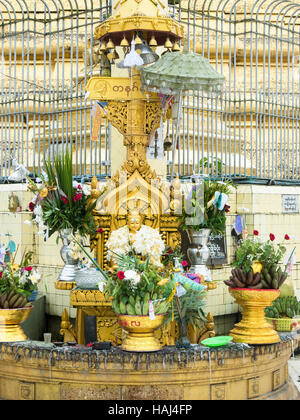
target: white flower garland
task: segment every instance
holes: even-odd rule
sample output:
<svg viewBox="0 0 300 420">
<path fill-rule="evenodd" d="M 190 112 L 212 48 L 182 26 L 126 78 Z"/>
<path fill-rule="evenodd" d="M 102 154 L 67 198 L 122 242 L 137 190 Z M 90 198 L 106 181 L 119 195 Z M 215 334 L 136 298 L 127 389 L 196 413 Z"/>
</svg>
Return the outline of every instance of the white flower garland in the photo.
<svg viewBox="0 0 300 420">
<path fill-rule="evenodd" d="M 133 249 L 136 253 L 146 257 L 151 257 L 153 263 L 160 265 L 160 258 L 165 249 L 165 245 L 158 230 L 145 225 L 144 224 L 135 235 L 134 239 L 131 245 Z M 125 255 L 129 253 L 130 249 L 130 233 L 127 225 L 112 232 L 106 244 L 107 249 L 108 247 L 107 259 L 117 262 L 117 259 L 114 254 Z"/>
</svg>

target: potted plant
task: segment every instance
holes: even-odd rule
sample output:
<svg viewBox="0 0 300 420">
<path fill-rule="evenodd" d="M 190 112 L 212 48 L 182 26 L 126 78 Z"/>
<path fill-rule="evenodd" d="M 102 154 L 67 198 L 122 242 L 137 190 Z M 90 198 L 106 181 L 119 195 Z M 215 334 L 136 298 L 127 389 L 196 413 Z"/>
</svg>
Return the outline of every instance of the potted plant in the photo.
<svg viewBox="0 0 300 420">
<path fill-rule="evenodd" d="M 233 263 L 233 267 L 230 279 L 223 282 L 229 287 L 229 291 L 242 308 L 242 319 L 240 323 L 236 324 L 234 328 L 230 333 L 234 338 L 235 341 L 251 344 L 269 344 L 279 342 L 279 337 L 277 332 L 273 330 L 265 318 L 265 308 L 269 305 L 279 296 L 280 292 L 279 288 L 288 276 L 286 269 L 281 268 L 282 259 L 286 251 L 285 245 L 275 243 L 275 235 L 271 233 L 268 240 L 264 241 L 259 238 L 259 232 L 255 230 L 252 238 L 240 241 Z"/>
<path fill-rule="evenodd" d="M 122 344 L 122 349 L 128 351 L 156 351 L 161 349 L 161 345 L 154 335 L 154 331 L 163 325 L 164 318 L 169 306 L 169 303 L 165 296 L 165 287 L 169 279 L 164 277 L 163 272 L 155 265 L 150 262 L 150 257 L 143 259 L 132 251 L 130 254 L 117 256 L 118 260 L 118 269 L 110 275 L 105 288 L 105 293 L 112 298 L 112 306 L 117 315 L 119 324 L 124 329 L 128 332 L 126 337 Z"/>
<path fill-rule="evenodd" d="M 207 262 L 210 256 L 209 249 L 207 245 L 210 234 L 215 234 L 219 233 L 224 234 L 226 225 L 226 215 L 229 211 L 230 207 L 227 202 L 230 189 L 233 184 L 229 181 L 225 182 L 215 181 L 207 179 L 198 179 L 197 183 L 190 185 L 190 191 L 185 192 L 184 202 L 182 214 L 179 218 L 181 231 L 186 231 L 189 239 L 190 245 L 187 252 L 188 257 L 191 263 L 190 272 L 199 273 L 203 274 L 206 280 L 211 280 L 206 266 Z"/>
<path fill-rule="evenodd" d="M 174 297 L 175 302 L 170 306 L 165 319 L 165 324 L 174 321 L 178 324 L 179 329 L 178 339 L 176 344 L 178 347 L 189 348 L 190 346 L 190 341 L 188 337 L 188 331 L 189 327 L 194 331 L 198 329 L 201 322 L 206 322 L 207 320 L 203 308 L 205 305 L 205 294 L 204 290 L 200 290 L 192 289 L 188 283 L 179 286 L 181 286 Z"/>
<path fill-rule="evenodd" d="M 55 156 L 53 164 L 49 160 L 45 162 L 45 172 L 40 175 L 40 183 L 33 182 L 29 177 L 29 188 L 35 195 L 29 205 L 29 209 L 32 213 L 32 221 L 37 225 L 39 230 L 38 234 L 43 235 L 45 240 L 51 237 L 54 233 L 58 232 L 57 240 L 61 239 L 63 243 L 61 250 L 61 256 L 65 264 L 58 280 L 66 280 L 73 281 L 75 277 L 75 268 L 76 262 L 71 256 L 69 247 L 72 235 L 78 234 L 82 236 L 96 233 L 96 229 L 93 215 L 93 211 L 97 203 L 97 200 L 90 204 L 89 199 L 90 192 L 87 186 L 74 181 L 72 176 L 73 170 L 72 155 L 67 151 L 62 155 Z"/>
<path fill-rule="evenodd" d="M 274 302 L 273 300 L 272 306 L 266 307 L 265 312 L 266 320 L 272 325 L 275 330 L 283 332 L 289 332 L 294 331 L 299 329 L 300 325 L 300 303 L 295 296 L 279 296 Z"/>
<path fill-rule="evenodd" d="M 15 257 L 10 261 L 5 261 L 2 257 L 0 264 L 0 342 L 25 341 L 27 338 L 19 324 L 27 319 L 32 308 L 32 304 L 28 301 L 33 291 L 37 289 L 38 284 L 41 278 L 38 270 L 27 264 L 29 263 L 33 252 L 25 252 L 19 265 L 15 261 Z"/>
</svg>

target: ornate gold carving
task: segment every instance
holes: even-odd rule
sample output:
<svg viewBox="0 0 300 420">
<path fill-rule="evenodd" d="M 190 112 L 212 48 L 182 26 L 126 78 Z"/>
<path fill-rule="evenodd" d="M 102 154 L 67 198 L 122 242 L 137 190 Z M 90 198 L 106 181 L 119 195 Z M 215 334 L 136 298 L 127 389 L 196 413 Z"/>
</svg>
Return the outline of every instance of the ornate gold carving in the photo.
<svg viewBox="0 0 300 420">
<path fill-rule="evenodd" d="M 64 337 L 64 342 L 73 341 L 71 342 L 76 342 L 77 340 L 77 338 L 75 330 L 72 325 L 69 318 L 69 315 L 66 309 L 64 309 L 62 317 L 61 322 L 60 334 Z"/>
<path fill-rule="evenodd" d="M 55 284 L 55 289 L 60 290 L 72 290 L 76 285 L 76 283 L 75 282 L 63 281 L 56 281 Z"/>
<path fill-rule="evenodd" d="M 281 372 L 279 368 L 278 370 L 274 371 L 272 375 L 272 389 L 275 390 L 280 387 L 281 383 Z"/>
<path fill-rule="evenodd" d="M 33 383 L 19 382 L 19 399 L 22 400 L 35 400 L 35 383 Z"/>
<path fill-rule="evenodd" d="M 249 399 L 254 398 L 260 395 L 260 379 L 258 378 L 252 378 L 248 380 L 248 397 Z"/>
<path fill-rule="evenodd" d="M 211 400 L 226 400 L 226 384 L 213 384 L 215 385 L 211 385 Z"/>
</svg>

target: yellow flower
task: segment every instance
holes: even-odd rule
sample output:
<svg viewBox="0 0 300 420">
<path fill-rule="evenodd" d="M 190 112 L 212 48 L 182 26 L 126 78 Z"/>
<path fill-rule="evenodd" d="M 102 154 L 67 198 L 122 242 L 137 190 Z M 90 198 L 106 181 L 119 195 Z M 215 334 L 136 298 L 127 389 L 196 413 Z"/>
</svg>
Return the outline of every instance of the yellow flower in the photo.
<svg viewBox="0 0 300 420">
<path fill-rule="evenodd" d="M 40 196 L 43 198 L 47 197 L 48 193 L 48 190 L 45 186 L 45 189 L 44 187 L 40 193 Z"/>
<path fill-rule="evenodd" d="M 19 270 L 19 265 L 15 263 L 13 263 L 12 262 L 11 267 L 12 272 L 15 272 L 18 268 Z"/>
<path fill-rule="evenodd" d="M 254 274 L 259 273 L 261 273 L 263 267 L 262 264 L 258 261 L 254 261 L 251 267 L 253 271 Z"/>
<path fill-rule="evenodd" d="M 168 278 L 165 278 L 161 280 L 158 282 L 159 287 L 160 286 L 162 286 L 166 284 L 169 280 Z"/>
</svg>

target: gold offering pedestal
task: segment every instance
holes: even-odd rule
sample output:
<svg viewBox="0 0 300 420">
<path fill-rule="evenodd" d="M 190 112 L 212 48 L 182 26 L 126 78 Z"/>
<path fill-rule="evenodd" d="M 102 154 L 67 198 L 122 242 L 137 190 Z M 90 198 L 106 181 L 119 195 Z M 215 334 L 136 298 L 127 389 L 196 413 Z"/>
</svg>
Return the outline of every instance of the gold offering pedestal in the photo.
<svg viewBox="0 0 300 420">
<path fill-rule="evenodd" d="M 20 325 L 20 323 L 24 322 L 29 316 L 32 309 L 32 307 L 25 307 L 27 308 L 7 309 L 0 309 L 0 342 L 11 342 L 24 341 L 28 339 L 24 332 Z"/>
<path fill-rule="evenodd" d="M 267 306 L 271 306 L 272 302 L 279 296 L 281 290 L 270 290 L 260 289 L 262 290 L 229 288 L 231 294 L 242 308 L 242 319 L 230 332 L 230 334 L 233 338 L 235 342 L 253 344 L 272 344 L 280 341 L 279 335 L 265 318 L 265 313 L 264 311 Z"/>
</svg>

